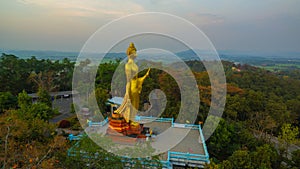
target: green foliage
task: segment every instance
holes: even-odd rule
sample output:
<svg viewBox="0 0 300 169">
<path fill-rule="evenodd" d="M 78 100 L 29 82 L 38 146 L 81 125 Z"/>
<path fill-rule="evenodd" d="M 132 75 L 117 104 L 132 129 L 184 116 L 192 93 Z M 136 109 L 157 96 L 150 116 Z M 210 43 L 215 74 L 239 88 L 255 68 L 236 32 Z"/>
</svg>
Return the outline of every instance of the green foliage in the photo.
<svg viewBox="0 0 300 169">
<path fill-rule="evenodd" d="M 17 100 L 15 96 L 14 96 L 9 92 L 0 92 L 0 113 L 2 113 L 6 110 L 10 109 L 11 108 L 15 108 L 16 106 Z"/>
<path fill-rule="evenodd" d="M 232 164 L 233 168 L 240 169 L 252 169 L 252 168 L 254 169 L 254 166 L 252 166 L 251 161 L 251 157 L 248 150 L 238 150 L 234 152 L 228 159 L 231 164 Z"/>
<path fill-rule="evenodd" d="M 76 106 L 73 102 L 70 107 L 70 112 L 69 113 L 75 114 L 76 112 L 75 106 Z"/>
<path fill-rule="evenodd" d="M 42 120 L 47 121 L 53 116 L 54 110 L 53 111 L 50 107 L 43 103 L 35 103 L 33 104 L 28 106 L 20 109 L 16 110 L 16 112 L 22 119 L 26 120 L 34 118 L 38 118 Z"/>
<path fill-rule="evenodd" d="M 290 160 L 282 157 L 275 149 L 270 140 L 260 139 L 259 135 L 264 134 L 266 138 L 270 135 L 279 136 L 279 140 L 283 150 L 283 154 L 287 157 L 289 147 L 296 142 L 299 131 L 296 126 L 299 127 L 300 93 L 299 71 L 280 72 L 276 73 L 267 71 L 247 65 L 235 65 L 230 62 L 223 62 L 228 85 L 228 93 L 224 115 L 218 127 L 207 143 L 210 154 L 219 164 L 215 163 L 212 168 L 270 168 L 289 167 L 299 168 L 299 150 L 292 153 Z M 60 61 L 38 60 L 34 57 L 27 59 L 20 59 L 15 56 L 3 54 L 0 60 L 0 112 L 15 108 L 18 102 L 19 110 L 10 110 L 0 116 L 1 138 L 2 144 L 8 132 L 10 153 L 6 161 L 12 166 L 16 161 L 22 168 L 31 168 L 34 162 L 30 164 L 25 154 L 31 154 L 33 159 L 42 158 L 48 150 L 45 146 L 52 145 L 54 128 L 46 122 L 53 114 L 51 97 L 48 92 L 54 90 L 71 90 L 72 79 L 74 64 L 67 59 Z M 108 93 L 111 89 L 111 80 L 115 71 L 121 75 L 115 79 L 117 88 L 122 88 L 125 76 L 120 61 L 101 63 L 99 67 L 90 65 L 91 61 L 87 60 L 81 62 L 78 69 L 83 81 L 79 81 L 80 90 L 89 101 L 91 97 L 96 97 L 100 109 L 103 114 Z M 90 140 L 84 140 L 80 144 L 80 148 L 84 149 L 91 157 L 96 155 L 100 158 L 90 159 L 82 158 L 82 155 L 67 157 L 65 153 L 67 148 L 71 144 L 63 144 L 64 148 L 60 147 L 58 153 L 51 153 L 46 156 L 48 167 L 52 163 L 58 164 L 53 168 L 76 168 L 80 166 L 84 168 L 124 168 L 119 158 L 101 149 Z M 181 97 L 178 86 L 174 79 L 167 73 L 157 69 L 151 69 L 149 77 L 145 80 L 140 100 L 148 99 L 149 92 L 158 87 L 165 92 L 168 102 L 164 113 L 165 117 L 177 117 L 180 106 Z M 198 61 L 187 62 L 193 71 L 200 91 L 200 106 L 197 120 L 205 121 L 211 104 L 211 89 L 208 75 L 202 63 Z M 87 70 L 98 68 L 95 84 L 86 84 L 86 78 L 93 78 Z M 32 93 L 40 87 L 38 104 L 32 104 L 31 99 L 25 91 Z M 142 162 L 137 160 L 132 163 L 131 167 L 143 168 Z M 74 129 L 80 129 L 77 118 L 71 122 Z M 29 150 L 21 146 L 27 143 L 36 148 Z M 89 107 L 99 120 L 99 112 L 95 112 L 96 108 Z M 123 96 L 123 93 L 112 91 L 113 95 Z M 279 165 L 283 159 L 287 166 Z M 91 85 L 95 85 L 95 92 L 91 90 Z M 18 100 L 14 96 L 19 93 Z M 240 68 L 240 72 L 234 71 Z M 58 158 L 61 162 L 55 162 Z"/>
<path fill-rule="evenodd" d="M 269 99 L 271 100 L 266 104 L 266 108 L 265 109 L 267 113 L 271 115 L 276 122 L 278 126 L 282 126 L 285 123 L 290 123 L 292 121 L 290 117 L 290 113 L 287 109 L 287 107 L 280 98 L 276 99 L 276 96 L 272 96 L 274 97 Z"/>
<path fill-rule="evenodd" d="M 104 89 L 110 90 L 111 88 L 111 84 L 113 75 L 118 66 L 119 66 L 120 62 L 118 61 L 115 62 L 111 61 L 109 62 L 101 63 L 98 68 L 96 79 L 96 83 L 97 87 L 100 87 Z M 124 76 L 122 77 L 125 77 L 125 73 Z M 117 78 L 116 80 L 118 80 Z"/>
<path fill-rule="evenodd" d="M 71 125 L 70 129 L 74 130 L 78 130 L 82 129 L 81 125 L 76 115 L 74 116 L 73 116 L 67 119 L 69 122 L 70 120 L 70 125 Z"/>
<path fill-rule="evenodd" d="M 227 95 L 226 102 L 227 103 L 225 109 L 224 113 L 224 117 L 227 119 L 230 119 L 236 121 L 238 119 L 243 119 L 242 115 L 243 116 L 247 116 L 245 114 L 247 111 L 245 107 L 246 99 L 238 95 L 234 95 L 234 96 Z"/>
<path fill-rule="evenodd" d="M 77 150 L 85 152 L 86 156 L 87 157 L 90 164 L 90 166 L 88 167 L 103 168 L 106 166 L 110 166 L 113 168 L 121 168 L 122 164 L 120 158 L 104 150 L 100 147 L 88 137 L 86 137 L 79 141 L 80 146 L 75 150 Z"/>
<path fill-rule="evenodd" d="M 34 105 L 30 106 L 27 113 L 31 114 L 33 116 L 47 121 L 51 118 L 53 114 L 53 110 L 47 105 L 43 103 L 38 103 L 36 104 L 32 104 Z"/>
<path fill-rule="evenodd" d="M 255 151 L 251 153 L 252 160 L 251 158 L 252 166 L 255 168 L 268 169 L 277 168 L 277 164 L 276 163 L 278 159 L 278 155 L 276 149 L 267 144 L 264 144 L 264 145 L 257 147 L 256 151 Z"/>
<path fill-rule="evenodd" d="M 297 141 L 297 137 L 299 134 L 299 132 L 298 127 L 294 127 L 290 125 L 292 124 L 284 124 L 281 129 L 281 131 L 279 137 L 278 137 L 280 141 L 284 144 L 291 144 L 296 142 Z"/>
<path fill-rule="evenodd" d="M 0 140 L 4 141 L 0 143 L 1 147 L 0 156 L 1 157 L 0 166 L 3 168 L 60 168 L 52 166 L 56 164 L 61 164 L 61 162 L 56 160 L 63 160 L 61 154 L 65 154 L 68 145 L 66 145 L 66 139 L 59 136 L 55 136 L 55 125 L 47 122 L 39 118 L 35 118 L 33 117 L 26 119 L 20 116 L 17 110 L 11 110 L 6 113 L 0 116 Z"/>
<path fill-rule="evenodd" d="M 36 118 L 46 121 L 47 121 L 54 116 L 53 115 L 57 112 L 57 110 L 53 110 L 52 107 L 48 107 L 50 106 L 43 102 L 41 102 L 45 96 L 50 96 L 49 94 L 47 95 L 47 92 L 44 92 L 42 99 L 38 102 L 36 103 L 32 103 L 32 100 L 24 90 L 23 92 L 18 94 L 18 102 L 20 109 L 16 110 L 15 113 L 17 113 L 19 117 L 25 120 Z"/>
<path fill-rule="evenodd" d="M 163 114 L 164 117 L 172 117 L 176 119 L 177 117 L 178 112 L 179 112 L 181 94 L 180 96 L 180 90 L 174 78 L 168 74 L 164 72 L 159 75 L 158 81 L 160 88 L 165 94 L 167 99 L 167 103 L 165 112 Z"/>
<path fill-rule="evenodd" d="M 52 102 L 51 97 L 49 93 L 49 92 L 42 88 L 39 88 L 37 95 L 38 93 L 38 102 L 43 103 L 50 107 L 51 109 L 52 107 Z"/>
<path fill-rule="evenodd" d="M 73 75 L 74 63 L 67 59 L 63 59 L 60 63 L 60 61 L 43 60 L 38 60 L 33 56 L 29 59 L 20 59 L 13 55 L 2 54 L 0 58 L 0 92 L 9 91 L 15 95 L 24 90 L 30 93 L 34 92 L 38 89 L 39 85 L 49 86 L 50 88 L 54 87 L 58 90 L 71 90 L 72 76 Z M 28 80 L 31 74 L 39 75 L 40 73 L 44 76 L 40 78 L 36 76 L 36 81 Z"/>
<path fill-rule="evenodd" d="M 234 151 L 229 149 L 230 145 L 232 145 L 231 139 L 232 141 L 232 136 L 234 133 L 234 129 L 233 125 L 228 124 L 224 119 L 221 119 L 218 126 L 211 137 L 209 139 L 208 143 L 208 147 L 209 153 L 215 156 L 219 159 L 223 159 L 229 156 L 229 155 Z"/>
<path fill-rule="evenodd" d="M 296 113 L 296 112 L 300 112 L 300 98 L 298 95 L 298 98 L 292 99 L 287 101 L 286 104 L 287 108 L 290 113 L 291 119 L 292 119 L 292 123 L 297 124 L 297 121 L 299 125 L 300 115 L 300 113 Z M 300 127 L 300 125 L 297 126 Z"/>
<path fill-rule="evenodd" d="M 18 141 L 26 143 L 27 142 L 38 141 L 43 142 L 47 141 L 53 137 L 55 126 L 46 122 L 42 119 L 38 117 L 30 116 L 32 117 L 27 116 L 27 118 L 23 118 L 18 111 L 19 110 L 14 110 L 5 116 L 3 116 L 4 118 L 3 120 L 6 124 L 2 127 L 7 126 L 11 126 L 11 133 L 13 138 Z"/>
<path fill-rule="evenodd" d="M 295 150 L 297 151 L 293 151 L 292 154 L 291 166 L 296 168 L 300 168 L 300 150 Z"/>
<path fill-rule="evenodd" d="M 70 168 L 75 168 L 79 166 L 82 168 L 113 168 L 111 169 L 118 168 L 124 168 L 125 166 L 131 168 L 146 168 L 153 164 L 156 164 L 160 169 L 161 163 L 160 165 L 158 157 L 153 157 L 151 160 L 147 159 L 123 158 L 124 161 L 120 161 L 122 160 L 122 158 L 113 154 L 108 152 L 100 147 L 93 141 L 88 137 L 84 136 L 79 142 L 74 145 L 70 153 L 72 154 L 71 156 L 67 158 L 66 165 L 65 167 Z M 103 138 L 100 139 L 105 142 L 107 143 L 103 143 L 107 145 L 112 140 L 107 140 Z"/>
<path fill-rule="evenodd" d="M 247 100 L 246 103 L 246 104 L 248 107 L 249 112 L 242 118 L 247 119 L 249 119 L 252 113 L 260 111 L 265 109 L 264 108 L 266 103 L 265 95 L 261 92 L 257 91 L 259 92 L 253 90 L 249 90 L 246 95 Z"/>
<path fill-rule="evenodd" d="M 269 145 L 265 144 L 265 145 L 258 147 L 257 147 L 256 151 L 251 152 L 246 149 L 243 149 L 235 151 L 228 159 L 229 160 L 225 160 L 220 164 L 220 168 L 224 168 L 241 169 L 247 169 L 245 168 L 252 169 L 271 169 L 274 167 L 276 167 L 277 153 L 275 149 L 270 147 Z"/>
<path fill-rule="evenodd" d="M 24 85 L 23 87 L 24 82 L 26 82 L 26 78 L 29 76 L 27 75 L 25 69 L 29 70 L 24 65 L 24 60 L 21 60 L 16 57 L 17 56 L 11 55 L 2 54 L 0 58 L 0 79 L 1 83 L 0 84 L 0 92 L 8 92 L 8 91 L 14 94 L 16 94 L 22 90 L 19 89 L 23 89 Z"/>
<path fill-rule="evenodd" d="M 280 145 L 283 150 L 283 154 L 287 157 L 288 149 L 292 143 L 293 144 L 296 143 L 298 141 L 297 136 L 299 135 L 299 131 L 298 127 L 294 127 L 290 125 L 292 124 L 283 124 L 283 127 L 282 125 L 281 130 L 278 138 L 281 145 Z"/>
<path fill-rule="evenodd" d="M 106 103 L 109 98 L 108 91 L 105 89 L 103 89 L 99 87 L 97 89 L 96 87 L 95 94 L 97 101 L 100 111 L 101 112 L 103 113 L 101 114 L 105 114 Z"/>
<path fill-rule="evenodd" d="M 27 93 L 24 89 L 22 92 L 18 94 L 18 105 L 21 109 L 25 109 L 27 107 L 32 105 L 32 99 Z"/>
<path fill-rule="evenodd" d="M 254 138 L 253 133 L 252 133 L 244 127 L 246 126 L 244 122 L 230 122 L 226 121 L 223 119 L 221 119 L 217 128 L 209 139 L 207 144 L 209 153 L 214 157 L 215 157 L 220 160 L 226 159 L 235 151 L 245 147 L 249 150 L 253 151 L 256 147 L 262 143 L 258 141 L 258 140 Z"/>
</svg>

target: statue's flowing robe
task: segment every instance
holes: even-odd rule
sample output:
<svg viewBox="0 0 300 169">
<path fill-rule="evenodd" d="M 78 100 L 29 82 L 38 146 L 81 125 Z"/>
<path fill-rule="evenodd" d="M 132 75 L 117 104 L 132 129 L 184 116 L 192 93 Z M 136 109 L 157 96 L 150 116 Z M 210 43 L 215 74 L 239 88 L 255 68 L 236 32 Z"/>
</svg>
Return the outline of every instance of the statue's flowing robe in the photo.
<svg viewBox="0 0 300 169">
<path fill-rule="evenodd" d="M 135 117 L 138 111 L 139 106 L 140 94 L 142 87 L 143 82 L 147 75 L 144 76 L 139 78 L 137 77 L 138 69 L 137 65 L 133 62 L 134 63 L 127 63 L 125 66 L 125 70 L 127 81 L 126 88 L 126 93 L 124 97 L 124 99 L 122 103 L 116 111 L 115 109 L 115 113 L 121 114 L 127 122 L 131 121 L 135 121 Z"/>
</svg>

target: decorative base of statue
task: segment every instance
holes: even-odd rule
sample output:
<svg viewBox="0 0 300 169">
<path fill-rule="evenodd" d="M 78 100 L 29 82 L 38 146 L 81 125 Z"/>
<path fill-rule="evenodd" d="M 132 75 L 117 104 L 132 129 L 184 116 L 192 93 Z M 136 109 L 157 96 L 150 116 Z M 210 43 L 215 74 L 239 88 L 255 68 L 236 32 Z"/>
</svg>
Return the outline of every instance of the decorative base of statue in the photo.
<svg viewBox="0 0 300 169">
<path fill-rule="evenodd" d="M 114 142 L 121 143 L 130 144 L 134 144 L 136 143 L 138 139 L 146 139 L 149 134 L 149 128 L 147 127 L 143 127 L 143 124 L 140 124 L 136 122 L 131 123 L 127 123 L 125 119 L 121 115 L 116 113 L 112 113 L 110 117 L 108 118 L 109 120 L 109 126 L 107 129 L 106 133 Z"/>
</svg>

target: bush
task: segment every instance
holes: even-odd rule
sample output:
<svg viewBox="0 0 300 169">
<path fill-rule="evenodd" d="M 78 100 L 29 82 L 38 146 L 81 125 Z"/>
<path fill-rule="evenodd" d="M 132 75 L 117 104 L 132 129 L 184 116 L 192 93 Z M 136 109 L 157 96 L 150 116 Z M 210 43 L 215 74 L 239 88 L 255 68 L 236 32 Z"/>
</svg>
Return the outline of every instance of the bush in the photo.
<svg viewBox="0 0 300 169">
<path fill-rule="evenodd" d="M 59 127 L 60 128 L 69 128 L 71 125 L 70 121 L 66 120 L 62 120 L 61 122 L 60 120 Z"/>
</svg>

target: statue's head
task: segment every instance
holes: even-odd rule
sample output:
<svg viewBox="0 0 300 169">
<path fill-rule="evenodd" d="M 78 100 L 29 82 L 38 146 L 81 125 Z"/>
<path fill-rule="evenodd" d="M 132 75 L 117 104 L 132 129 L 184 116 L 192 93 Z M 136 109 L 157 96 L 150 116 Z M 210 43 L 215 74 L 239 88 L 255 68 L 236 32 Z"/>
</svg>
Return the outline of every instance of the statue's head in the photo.
<svg viewBox="0 0 300 169">
<path fill-rule="evenodd" d="M 136 56 L 136 49 L 133 43 L 131 42 L 128 48 L 126 54 L 127 52 L 127 56 L 132 58 L 133 60 Z"/>
</svg>

